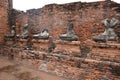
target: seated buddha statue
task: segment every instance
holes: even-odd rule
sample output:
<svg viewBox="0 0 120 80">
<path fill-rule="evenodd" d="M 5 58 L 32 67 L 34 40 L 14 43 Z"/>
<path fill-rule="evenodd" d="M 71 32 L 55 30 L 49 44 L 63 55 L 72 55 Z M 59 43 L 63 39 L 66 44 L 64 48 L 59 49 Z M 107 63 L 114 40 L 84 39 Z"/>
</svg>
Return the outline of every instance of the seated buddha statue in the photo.
<svg viewBox="0 0 120 80">
<path fill-rule="evenodd" d="M 33 38 L 36 39 L 45 39 L 43 40 L 49 39 L 49 33 L 47 29 L 43 29 L 42 32 L 41 32 L 38 34 L 33 35 Z"/>
<path fill-rule="evenodd" d="M 114 30 L 114 28 L 119 22 L 119 20 L 115 18 L 111 18 L 113 19 L 106 19 L 102 21 L 103 24 L 105 28 L 105 31 L 104 32 L 99 34 L 99 35 L 93 37 L 93 40 L 97 42 L 103 42 L 110 41 L 114 41 L 118 39 L 118 37 Z"/>
<path fill-rule="evenodd" d="M 16 35 L 17 38 L 27 39 L 28 37 L 28 24 L 25 24 L 23 28 L 23 33 L 21 34 Z"/>
<path fill-rule="evenodd" d="M 59 37 L 61 40 L 70 41 L 77 41 L 78 39 L 78 37 L 75 32 L 73 28 L 73 23 L 70 23 L 68 26 L 66 33 L 59 36 Z"/>
<path fill-rule="evenodd" d="M 10 34 L 6 34 L 5 37 L 6 38 L 14 38 L 16 34 L 15 28 L 14 24 L 11 28 L 11 30 Z"/>
</svg>

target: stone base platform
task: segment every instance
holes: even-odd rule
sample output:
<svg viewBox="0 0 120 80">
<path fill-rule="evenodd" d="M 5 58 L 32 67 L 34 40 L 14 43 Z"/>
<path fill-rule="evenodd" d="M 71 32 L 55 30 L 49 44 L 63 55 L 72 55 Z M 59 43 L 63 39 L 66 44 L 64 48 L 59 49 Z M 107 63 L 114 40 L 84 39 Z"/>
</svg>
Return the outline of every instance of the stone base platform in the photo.
<svg viewBox="0 0 120 80">
<path fill-rule="evenodd" d="M 78 41 L 71 41 L 73 42 L 65 41 L 59 41 L 61 40 L 54 41 L 56 47 L 52 53 L 49 53 L 44 50 L 46 50 L 48 49 L 49 41 L 47 40 L 38 40 L 40 41 L 32 40 L 32 42 L 31 40 L 33 49 L 31 50 L 22 48 L 20 47 L 24 47 L 25 44 L 26 46 L 27 40 L 21 39 L 23 40 L 19 40 L 18 44 L 19 46 L 17 47 L 11 46 L 6 46 L 2 48 L 0 48 L 0 54 L 8 55 L 9 59 L 13 59 L 19 62 L 29 65 L 33 66 L 39 70 L 55 74 L 59 76 L 63 76 L 74 80 L 89 80 L 87 79 L 93 80 L 97 80 L 99 77 L 99 80 L 108 79 L 108 78 L 111 80 L 119 80 L 120 78 L 118 75 L 119 75 L 120 62 L 120 53 L 119 55 L 120 49 L 118 48 L 119 46 L 119 44 L 107 43 L 101 43 L 93 44 L 93 47 L 91 53 L 88 53 L 88 56 L 84 57 L 76 56 L 80 54 L 80 42 Z M 117 48 L 115 47 L 110 47 L 113 46 L 117 46 Z M 107 75 L 107 79 L 106 77 Z M 104 45 L 106 46 L 103 46 Z"/>
<path fill-rule="evenodd" d="M 107 61 L 120 62 L 120 43 L 112 42 L 108 42 L 106 43 L 98 43 L 94 44 L 91 52 L 91 57 L 92 59 L 103 60 Z"/>
<path fill-rule="evenodd" d="M 75 56 L 80 55 L 80 41 L 71 41 L 73 42 L 65 41 L 57 40 L 56 42 L 55 40 L 56 47 L 54 51 L 54 53 L 68 55 Z"/>
<path fill-rule="evenodd" d="M 32 43 L 32 47 L 37 50 L 48 52 L 48 50 L 49 40 L 34 40 L 33 38 Z"/>
<path fill-rule="evenodd" d="M 8 55 L 9 59 L 13 59 L 21 63 L 23 63 L 27 65 L 31 65 L 33 68 L 33 66 L 39 70 L 44 71 L 46 72 L 55 74 L 59 76 L 63 76 L 67 78 L 69 78 L 75 80 L 81 80 L 79 79 L 85 80 L 89 79 L 92 80 L 100 78 L 99 79 L 101 80 L 109 78 L 111 80 L 119 80 L 120 78 L 119 76 L 113 74 L 119 74 L 111 71 L 119 70 L 118 69 L 120 68 L 120 64 L 119 62 L 109 61 L 99 60 L 91 59 L 80 57 L 76 57 L 68 55 L 53 53 L 52 54 L 50 53 L 43 52 L 36 50 L 22 50 L 18 48 L 14 47 L 11 48 L 6 46 L 3 50 L 8 50 L 4 52 L 10 53 L 11 52 L 13 56 L 14 57 L 9 56 Z M 106 74 L 107 78 L 103 76 L 105 76 Z M 1 54 L 1 50 L 0 52 Z"/>
</svg>

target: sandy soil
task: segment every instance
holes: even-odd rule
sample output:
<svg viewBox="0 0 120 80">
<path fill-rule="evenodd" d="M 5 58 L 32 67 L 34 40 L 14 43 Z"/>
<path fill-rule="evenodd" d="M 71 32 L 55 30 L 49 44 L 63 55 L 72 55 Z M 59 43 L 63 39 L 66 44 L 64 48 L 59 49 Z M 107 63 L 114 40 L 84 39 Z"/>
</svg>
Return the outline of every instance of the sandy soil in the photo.
<svg viewBox="0 0 120 80">
<path fill-rule="evenodd" d="M 63 78 L 62 78 L 52 74 L 50 74 L 43 72 L 37 70 L 32 68 L 18 63 L 14 61 L 8 60 L 7 58 L 3 57 L 0 56 L 0 80 L 68 80 Z"/>
</svg>

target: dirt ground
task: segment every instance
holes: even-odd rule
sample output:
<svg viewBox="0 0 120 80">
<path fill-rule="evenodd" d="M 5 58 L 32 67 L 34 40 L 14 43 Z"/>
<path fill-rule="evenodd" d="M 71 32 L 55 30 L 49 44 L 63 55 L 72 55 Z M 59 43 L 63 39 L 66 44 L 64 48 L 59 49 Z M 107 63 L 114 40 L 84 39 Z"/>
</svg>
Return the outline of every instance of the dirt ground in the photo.
<svg viewBox="0 0 120 80">
<path fill-rule="evenodd" d="M 23 65 L 14 61 L 12 61 L 6 58 L 7 57 L 1 57 L 0 55 L 0 80 L 68 80 L 63 78 L 62 78 L 52 74 L 50 74 L 36 70 L 36 69 Z"/>
</svg>

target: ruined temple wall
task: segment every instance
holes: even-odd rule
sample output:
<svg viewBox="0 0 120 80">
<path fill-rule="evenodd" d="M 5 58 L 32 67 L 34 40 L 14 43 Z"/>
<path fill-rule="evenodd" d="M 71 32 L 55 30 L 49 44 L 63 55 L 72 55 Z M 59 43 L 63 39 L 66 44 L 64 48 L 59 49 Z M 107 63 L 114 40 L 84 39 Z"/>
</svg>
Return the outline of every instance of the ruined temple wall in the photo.
<svg viewBox="0 0 120 80">
<path fill-rule="evenodd" d="M 80 40 L 85 40 L 90 38 L 95 35 L 104 31 L 104 27 L 101 24 L 101 20 L 112 17 L 115 17 L 119 15 L 119 12 L 120 4 L 119 4 L 112 2 L 108 2 L 104 1 L 102 2 L 84 3 L 78 2 L 66 4 L 59 5 L 55 4 L 47 5 L 42 8 L 36 9 L 32 9 L 27 11 L 25 15 L 24 13 L 22 14 L 17 16 L 17 21 L 16 23 L 21 25 L 22 24 L 28 20 L 28 23 L 31 28 L 32 26 L 32 33 L 37 33 L 41 32 L 42 29 L 47 28 L 54 39 L 59 39 L 59 35 L 65 33 L 68 24 L 70 20 L 72 20 L 74 25 L 74 28 L 76 32 L 79 37 Z M 25 17 L 25 19 L 20 19 L 21 17 Z M 27 18 L 26 16 L 27 14 Z"/>
<path fill-rule="evenodd" d="M 18 11 L 14 11 L 15 14 L 16 12 L 16 18 L 15 16 L 16 20 L 15 18 L 16 24 L 16 32 L 17 34 L 21 34 L 23 32 L 23 28 L 24 24 L 27 24 L 28 22 L 28 17 L 26 13 Z"/>
<path fill-rule="evenodd" d="M 9 33 L 9 20 L 8 22 L 9 14 L 9 10 L 13 7 L 10 7 L 11 3 L 9 3 L 9 0 L 1 0 L 0 3 L 0 43 L 3 43 L 4 41 L 4 35 L 8 33 Z M 12 1 L 13 0 L 11 0 L 11 1 Z"/>
</svg>

